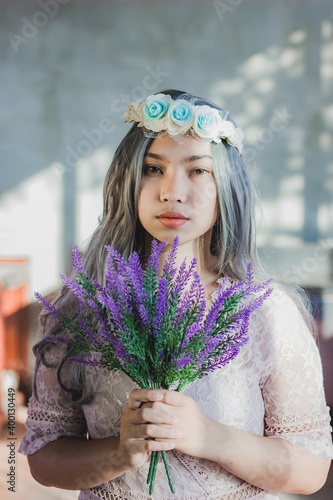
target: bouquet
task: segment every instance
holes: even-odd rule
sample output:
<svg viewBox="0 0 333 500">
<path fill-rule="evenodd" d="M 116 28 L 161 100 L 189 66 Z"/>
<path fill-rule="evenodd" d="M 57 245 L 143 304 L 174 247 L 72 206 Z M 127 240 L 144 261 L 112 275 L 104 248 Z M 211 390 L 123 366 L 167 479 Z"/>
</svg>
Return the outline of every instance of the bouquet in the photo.
<svg viewBox="0 0 333 500">
<path fill-rule="evenodd" d="M 179 241 L 176 237 L 160 273 L 160 258 L 166 244 L 153 241 L 150 255 L 145 266 L 141 265 L 139 255 L 135 252 L 126 260 L 112 247 L 106 246 L 107 257 L 103 284 L 91 279 L 86 273 L 77 247 L 73 247 L 72 254 L 74 276 L 72 280 L 64 275 L 60 276 L 66 286 L 75 294 L 77 303 L 77 314 L 73 317 L 58 309 L 38 293 L 34 294 L 40 302 L 57 320 L 66 334 L 50 337 L 50 342 L 67 342 L 72 355 L 69 359 L 73 362 L 85 365 L 103 366 L 110 370 L 120 369 L 142 388 L 156 388 L 181 390 L 188 384 L 225 365 L 233 359 L 248 339 L 248 327 L 251 313 L 260 307 L 271 291 L 268 287 L 270 281 L 254 284 L 253 265 L 248 263 L 247 279 L 243 281 L 231 281 L 227 278 L 218 279 L 218 286 L 208 307 L 204 288 L 195 270 L 196 260 L 192 260 L 188 266 L 185 259 L 178 269 L 175 263 Z M 153 493 L 158 461 L 161 455 L 164 463 L 171 491 L 175 492 L 166 452 L 152 452 L 147 481 L 149 485 L 149 494 Z"/>
</svg>

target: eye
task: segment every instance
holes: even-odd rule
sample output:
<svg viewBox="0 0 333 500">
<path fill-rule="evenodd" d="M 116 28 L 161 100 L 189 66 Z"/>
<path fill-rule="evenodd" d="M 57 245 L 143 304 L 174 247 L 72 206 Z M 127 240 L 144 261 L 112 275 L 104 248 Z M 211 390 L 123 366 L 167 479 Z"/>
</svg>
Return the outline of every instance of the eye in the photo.
<svg viewBox="0 0 333 500">
<path fill-rule="evenodd" d="M 190 175 L 202 175 L 206 173 L 210 173 L 210 171 L 206 169 L 202 168 L 198 168 L 200 167 L 196 168 L 192 170 L 191 169 Z"/>
<path fill-rule="evenodd" d="M 143 171 L 144 175 L 158 175 L 162 173 L 162 171 L 161 167 L 154 165 L 144 165 Z"/>
</svg>

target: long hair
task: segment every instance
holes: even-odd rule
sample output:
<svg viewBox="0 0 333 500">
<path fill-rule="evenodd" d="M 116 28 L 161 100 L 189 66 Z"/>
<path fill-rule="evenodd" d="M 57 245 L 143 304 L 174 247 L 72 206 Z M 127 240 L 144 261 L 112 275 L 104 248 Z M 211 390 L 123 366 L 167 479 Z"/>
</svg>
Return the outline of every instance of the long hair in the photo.
<svg viewBox="0 0 333 500">
<path fill-rule="evenodd" d="M 101 219 L 86 248 L 82 253 L 82 258 L 87 274 L 94 279 L 103 282 L 106 257 L 105 245 L 114 246 L 125 259 L 135 250 L 142 257 L 144 253 L 145 232 L 138 218 L 138 204 L 144 156 L 154 138 L 146 136 L 141 128 L 135 123 L 119 145 L 105 179 L 103 193 L 103 211 Z M 256 194 L 243 161 L 236 148 L 224 142 L 212 145 L 213 171 L 217 188 L 218 204 L 218 218 L 213 228 L 210 248 L 217 261 L 215 271 L 218 277 L 225 275 L 233 279 L 245 280 L 248 261 L 253 263 L 257 276 L 264 276 L 257 254 L 255 236 L 255 204 Z M 71 353 L 69 348 L 56 367 L 59 385 L 65 390 L 71 392 L 73 401 L 82 404 L 87 402 L 93 397 L 85 381 L 85 371 L 82 366 L 66 362 Z M 71 315 L 76 313 L 75 296 L 64 286 L 53 303 Z M 48 353 L 53 344 L 43 338 L 35 345 L 36 363 L 35 381 L 38 367 L 41 362 L 48 366 L 53 366 L 48 359 Z M 50 337 L 59 331 L 59 324 L 44 311 L 39 315 L 43 333 Z M 206 105 L 217 109 L 233 123 L 232 119 L 225 110 L 205 99 L 186 93 L 194 105 Z M 175 100 L 185 94 L 185 92 L 174 90 L 161 91 L 169 95 Z M 69 388 L 63 383 L 62 372 L 66 365 L 70 379 Z M 303 316 L 308 317 L 296 292 L 291 292 L 303 311 Z"/>
</svg>

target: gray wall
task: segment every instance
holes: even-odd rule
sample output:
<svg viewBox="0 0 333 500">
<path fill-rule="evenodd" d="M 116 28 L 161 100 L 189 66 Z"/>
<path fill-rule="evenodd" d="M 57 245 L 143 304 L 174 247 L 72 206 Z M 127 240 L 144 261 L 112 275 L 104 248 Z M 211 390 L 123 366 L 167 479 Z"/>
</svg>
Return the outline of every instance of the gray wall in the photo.
<svg viewBox="0 0 333 500">
<path fill-rule="evenodd" d="M 83 243 L 95 227 L 101 210 L 101 189 L 103 178 L 115 148 L 129 126 L 123 123 L 123 108 L 128 102 L 165 88 L 178 88 L 211 98 L 228 109 L 246 133 L 245 155 L 253 178 L 261 194 L 263 220 L 259 226 L 259 240 L 265 260 L 277 276 L 285 280 L 308 285 L 330 287 L 330 260 L 333 232 L 333 171 L 332 148 L 333 111 L 333 6 L 331 0 L 294 0 L 156 1 L 150 0 L 110 1 L 40 0 L 36 1 L 4 1 L 0 6 L 1 44 L 1 111 L 0 256 L 25 256 L 29 257 L 31 290 L 43 291 L 54 286 L 73 243 Z"/>
</svg>

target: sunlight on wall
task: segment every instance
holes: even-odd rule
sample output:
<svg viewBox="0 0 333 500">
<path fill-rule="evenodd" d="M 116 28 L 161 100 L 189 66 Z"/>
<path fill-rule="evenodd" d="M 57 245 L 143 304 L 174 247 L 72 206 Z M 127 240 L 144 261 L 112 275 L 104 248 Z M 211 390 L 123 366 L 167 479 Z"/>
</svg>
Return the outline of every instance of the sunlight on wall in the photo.
<svg viewBox="0 0 333 500">
<path fill-rule="evenodd" d="M 59 269 L 59 257 L 61 246 L 61 184 L 55 174 L 54 164 L 39 173 L 31 177 L 20 185 L 14 190 L 8 192 L 2 197 L 0 219 L 0 224 L 6 236 L 1 243 L 1 256 L 29 258 L 29 298 L 33 300 L 33 292 L 38 291 L 45 293 L 56 286 Z"/>
<path fill-rule="evenodd" d="M 61 163 L 53 163 L 40 173 L 33 176 L 13 190 L 6 193 L 1 199 L 0 226 L 2 231 L 1 256 L 18 257 L 27 257 L 29 262 L 29 299 L 34 300 L 33 292 L 38 291 L 44 294 L 52 291 L 60 285 L 59 274 L 64 271 L 62 260 L 62 240 L 63 222 L 66 217 L 63 206 L 63 184 L 65 180 L 63 174 L 66 168 Z M 78 177 L 77 184 L 77 191 L 73 193 L 73 202 L 76 206 L 77 219 L 76 226 L 73 230 L 76 234 L 76 242 L 79 246 L 85 242 L 96 228 L 99 217 L 102 213 L 102 182 L 111 160 L 112 154 L 110 150 L 100 148 L 89 156 L 79 161 L 75 168 Z M 68 173 L 73 176 L 73 171 Z"/>
<path fill-rule="evenodd" d="M 329 289 L 331 290 L 326 290 L 323 294 L 323 301 L 324 305 L 323 310 L 323 338 L 329 339 L 333 337 L 333 289 Z"/>
<path fill-rule="evenodd" d="M 333 227 L 333 166 L 332 159 L 333 137 L 333 106 L 325 101 L 325 96 L 329 97 L 332 93 L 333 85 L 333 25 L 331 20 L 325 20 L 321 25 L 321 31 L 316 41 L 318 45 L 317 52 L 309 49 L 308 33 L 302 29 L 296 30 L 289 35 L 284 46 L 269 46 L 265 51 L 254 54 L 238 67 L 238 77 L 224 78 L 212 85 L 211 90 L 213 99 L 219 102 L 228 101 L 229 97 L 237 95 L 240 103 L 235 119 L 245 129 L 245 140 L 244 155 L 252 177 L 258 186 L 263 186 L 261 203 L 265 222 L 259 226 L 259 245 L 283 247 L 304 247 L 304 229 L 310 222 L 317 225 L 318 237 L 326 239 L 332 235 Z M 300 93 L 291 99 L 284 89 L 301 78 L 305 79 L 299 84 Z M 280 166 L 280 172 L 271 175 L 270 168 L 277 165 L 276 158 L 271 162 L 272 155 L 278 156 L 281 149 L 284 162 Z M 280 109 L 271 109 L 271 98 L 273 93 L 275 102 L 281 102 Z M 302 111 L 307 118 L 307 123 L 302 123 Z M 312 201 L 316 196 L 319 201 L 317 207 Z M 320 190 L 327 199 L 320 199 Z M 271 181 L 272 187 L 267 189 Z"/>
<path fill-rule="evenodd" d="M 301 246 L 303 242 L 297 231 L 302 227 L 302 222 L 304 218 L 304 204 L 302 196 L 293 195 L 281 197 L 279 200 L 266 200 L 262 207 L 262 213 L 258 211 L 257 220 L 263 219 L 259 222 L 258 243 L 260 247 L 267 247 L 283 248 L 281 247 L 293 248 Z M 272 226 L 282 229 L 280 233 L 272 234 Z M 290 230 L 291 234 L 285 232 L 286 227 Z"/>
<path fill-rule="evenodd" d="M 84 244 L 96 228 L 98 223 L 98 219 L 102 214 L 103 205 L 102 204 L 102 191 L 104 178 L 112 159 L 113 154 L 108 148 L 100 148 L 91 155 L 81 160 L 78 166 L 79 174 L 77 200 L 77 240 L 79 245 Z"/>
<path fill-rule="evenodd" d="M 322 204 L 319 210 L 318 215 L 318 224 L 322 233 L 328 233 L 333 224 L 333 209 L 332 204 Z"/>
<path fill-rule="evenodd" d="M 321 30 L 321 34 L 323 42 L 324 42 L 320 50 L 321 54 L 321 61 L 320 70 L 322 86 L 322 90 L 325 95 L 332 95 L 333 68 L 333 24 L 331 20 L 326 20 L 322 23 Z"/>
</svg>

